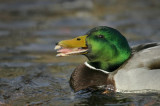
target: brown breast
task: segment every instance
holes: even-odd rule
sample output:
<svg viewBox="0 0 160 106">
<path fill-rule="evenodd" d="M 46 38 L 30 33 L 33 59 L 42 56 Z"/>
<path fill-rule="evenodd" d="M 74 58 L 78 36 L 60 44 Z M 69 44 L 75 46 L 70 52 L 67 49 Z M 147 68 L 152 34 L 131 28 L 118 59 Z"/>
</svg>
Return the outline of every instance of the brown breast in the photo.
<svg viewBox="0 0 160 106">
<path fill-rule="evenodd" d="M 78 66 L 74 71 L 71 76 L 70 81 L 70 85 L 72 89 L 76 92 L 80 90 L 85 89 L 91 87 L 93 87 L 105 85 L 107 86 L 108 85 L 110 86 L 111 84 L 114 88 L 115 91 L 115 83 L 113 79 L 112 75 L 106 74 L 100 71 L 92 69 L 88 67 L 84 64 L 82 64 Z"/>
</svg>

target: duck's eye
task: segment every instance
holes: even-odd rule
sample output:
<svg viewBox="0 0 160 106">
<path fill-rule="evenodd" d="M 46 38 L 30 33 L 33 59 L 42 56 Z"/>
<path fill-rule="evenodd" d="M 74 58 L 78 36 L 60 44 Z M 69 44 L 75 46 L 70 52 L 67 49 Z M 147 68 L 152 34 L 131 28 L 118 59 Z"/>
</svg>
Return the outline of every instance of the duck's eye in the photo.
<svg viewBox="0 0 160 106">
<path fill-rule="evenodd" d="M 102 35 L 98 35 L 98 38 L 104 38 L 104 36 Z"/>
</svg>

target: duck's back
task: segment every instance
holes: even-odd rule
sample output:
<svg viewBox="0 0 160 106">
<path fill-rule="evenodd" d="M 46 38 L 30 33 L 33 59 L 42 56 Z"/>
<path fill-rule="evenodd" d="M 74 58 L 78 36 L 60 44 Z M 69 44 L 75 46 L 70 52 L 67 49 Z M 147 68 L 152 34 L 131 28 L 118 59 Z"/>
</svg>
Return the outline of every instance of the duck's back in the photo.
<svg viewBox="0 0 160 106">
<path fill-rule="evenodd" d="M 145 89 L 160 90 L 160 43 L 151 43 L 153 44 L 138 45 L 140 46 L 133 47 L 133 56 L 123 65 L 119 69 L 115 75 L 114 77 L 116 85 L 116 88 L 122 90 L 141 90 Z"/>
</svg>

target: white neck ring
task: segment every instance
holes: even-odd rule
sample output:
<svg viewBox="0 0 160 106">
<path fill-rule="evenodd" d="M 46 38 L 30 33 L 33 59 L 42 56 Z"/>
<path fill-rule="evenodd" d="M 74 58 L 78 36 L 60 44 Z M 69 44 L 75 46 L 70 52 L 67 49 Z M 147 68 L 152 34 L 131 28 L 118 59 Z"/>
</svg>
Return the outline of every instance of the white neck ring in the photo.
<svg viewBox="0 0 160 106">
<path fill-rule="evenodd" d="M 86 62 L 84 64 L 91 69 L 95 70 L 100 71 L 106 74 L 109 74 L 110 72 L 100 69 L 98 69 L 92 66 Z"/>
</svg>

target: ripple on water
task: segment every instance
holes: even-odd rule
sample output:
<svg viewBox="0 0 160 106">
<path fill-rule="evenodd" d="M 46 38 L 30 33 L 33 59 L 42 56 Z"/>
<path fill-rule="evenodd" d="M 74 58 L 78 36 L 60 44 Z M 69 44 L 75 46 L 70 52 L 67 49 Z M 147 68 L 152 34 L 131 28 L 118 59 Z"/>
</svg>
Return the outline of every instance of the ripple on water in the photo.
<svg viewBox="0 0 160 106">
<path fill-rule="evenodd" d="M 126 36 L 129 41 L 130 45 L 132 45 L 149 42 L 160 41 L 159 22 L 160 22 L 159 11 L 159 0 L 140 0 L 128 1 L 126 0 L 122 2 L 117 0 L 108 0 L 107 2 L 104 0 L 80 0 L 42 0 L 35 0 L 37 1 L 29 0 L 4 0 L 6 1 L 1 0 L 0 3 L 0 54 L 0 105 L 4 103 L 17 106 L 22 105 L 55 105 L 59 106 L 78 105 L 116 105 L 134 105 L 138 106 L 149 105 L 160 105 L 160 97 L 158 91 L 142 92 L 117 93 L 113 95 L 102 95 L 101 92 L 96 92 L 82 91 L 75 93 L 69 88 L 69 79 L 72 72 L 77 65 L 85 61 L 85 59 L 81 57 L 69 57 L 59 58 L 55 57 L 56 53 L 53 49 L 56 42 L 73 37 L 84 34 L 91 28 L 101 25 L 105 25 L 113 27 L 119 30 Z"/>
</svg>

